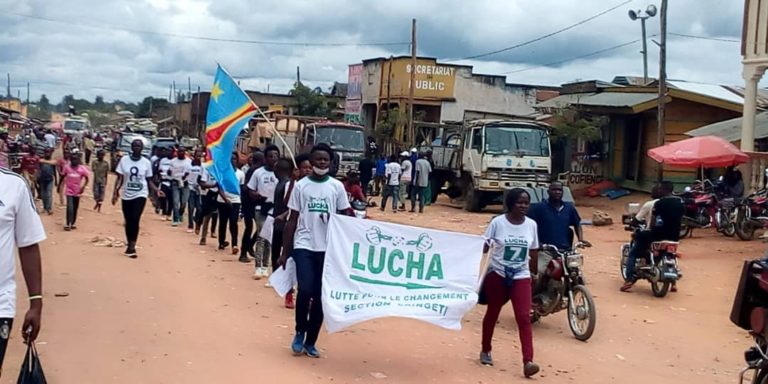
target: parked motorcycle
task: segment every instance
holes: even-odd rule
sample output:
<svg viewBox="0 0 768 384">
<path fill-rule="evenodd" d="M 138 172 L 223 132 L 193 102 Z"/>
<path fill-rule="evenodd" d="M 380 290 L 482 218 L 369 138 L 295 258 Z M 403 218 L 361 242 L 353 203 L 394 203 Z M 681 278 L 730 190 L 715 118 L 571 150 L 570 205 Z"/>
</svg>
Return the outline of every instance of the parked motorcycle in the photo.
<svg viewBox="0 0 768 384">
<path fill-rule="evenodd" d="M 577 340 L 584 341 L 588 340 L 593 334 L 597 317 L 593 297 L 585 286 L 581 269 L 583 264 L 583 255 L 576 250 L 572 251 L 560 250 L 556 247 L 551 245 L 543 245 L 542 250 L 550 253 L 553 257 L 544 271 L 539 271 L 539 280 L 536 285 L 537 290 L 534 294 L 531 321 L 536 322 L 542 317 L 567 309 L 569 327 Z"/>
<path fill-rule="evenodd" d="M 746 198 L 741 200 L 736 206 L 735 211 L 735 231 L 737 236 L 742 240 L 748 241 L 753 239 L 757 229 L 762 228 L 768 228 L 768 198 L 766 190 L 760 190 L 750 195 Z"/>
<path fill-rule="evenodd" d="M 717 198 L 716 194 L 710 188 L 686 188 L 686 191 L 677 195 L 683 200 L 685 208 L 685 213 L 681 223 L 680 238 L 691 236 L 694 228 L 708 228 L 712 226 L 713 222 L 713 218 L 716 214 Z"/>
<path fill-rule="evenodd" d="M 636 260 L 635 267 L 635 274 L 638 279 L 648 280 L 651 284 L 651 288 L 655 297 L 663 297 L 667 294 L 672 283 L 678 280 L 680 276 L 677 260 L 677 252 L 678 242 L 670 241 L 659 241 L 651 243 L 651 250 L 644 257 L 640 257 Z M 635 238 L 638 232 L 646 228 L 645 224 L 632 219 L 629 223 L 625 223 L 625 230 L 633 232 L 631 243 L 623 244 L 621 248 L 620 269 L 621 275 L 624 280 L 627 280 L 627 275 L 626 266 L 629 255 L 629 251 L 634 244 Z"/>
<path fill-rule="evenodd" d="M 729 319 L 739 327 L 748 331 L 754 339 L 754 345 L 745 351 L 744 357 L 747 365 L 740 373 L 740 383 L 744 383 L 746 371 L 754 371 L 750 384 L 768 384 L 768 259 L 764 258 L 759 260 L 745 261 Z"/>
<path fill-rule="evenodd" d="M 732 237 L 736 235 L 736 200 L 733 198 L 726 198 L 718 201 L 714 218 L 714 221 L 717 231 L 728 237 Z"/>
</svg>

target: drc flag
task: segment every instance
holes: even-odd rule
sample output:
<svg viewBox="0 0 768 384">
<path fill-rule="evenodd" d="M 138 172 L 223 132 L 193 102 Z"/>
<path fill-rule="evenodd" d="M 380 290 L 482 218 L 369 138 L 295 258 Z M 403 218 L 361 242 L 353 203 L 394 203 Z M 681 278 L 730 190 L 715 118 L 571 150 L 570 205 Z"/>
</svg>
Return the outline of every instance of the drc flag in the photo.
<svg viewBox="0 0 768 384">
<path fill-rule="evenodd" d="M 242 129 L 247 126 L 247 122 L 256 113 L 257 108 L 248 96 L 222 67 L 218 66 L 208 104 L 206 126 L 206 161 L 204 165 L 219 183 L 225 192 L 239 195 L 240 187 L 231 162 L 232 154 L 235 150 L 237 138 Z"/>
</svg>

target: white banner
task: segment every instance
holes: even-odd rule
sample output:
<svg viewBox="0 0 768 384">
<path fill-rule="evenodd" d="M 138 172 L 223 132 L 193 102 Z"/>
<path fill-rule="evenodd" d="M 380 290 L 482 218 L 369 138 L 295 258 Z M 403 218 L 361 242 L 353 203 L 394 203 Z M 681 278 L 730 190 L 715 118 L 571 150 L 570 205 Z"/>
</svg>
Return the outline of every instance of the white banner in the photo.
<svg viewBox="0 0 768 384">
<path fill-rule="evenodd" d="M 476 290 L 484 240 L 481 236 L 462 234 L 334 215 L 329 222 L 328 241 L 322 284 L 322 303 L 328 332 L 336 332 L 357 323 L 380 317 L 404 317 L 422 320 L 448 329 L 461 330 L 461 317 L 477 303 Z"/>
</svg>

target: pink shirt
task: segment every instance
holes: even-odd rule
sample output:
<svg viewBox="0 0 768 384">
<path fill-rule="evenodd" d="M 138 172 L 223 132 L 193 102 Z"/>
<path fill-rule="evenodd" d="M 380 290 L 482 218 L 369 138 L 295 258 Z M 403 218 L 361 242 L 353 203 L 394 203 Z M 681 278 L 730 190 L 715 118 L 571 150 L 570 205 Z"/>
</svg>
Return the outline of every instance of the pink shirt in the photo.
<svg viewBox="0 0 768 384">
<path fill-rule="evenodd" d="M 65 196 L 80 196 L 81 190 L 82 180 L 89 175 L 89 171 L 84 165 L 79 165 L 73 169 L 69 164 L 65 164 L 63 169 L 63 173 L 65 186 Z"/>
</svg>

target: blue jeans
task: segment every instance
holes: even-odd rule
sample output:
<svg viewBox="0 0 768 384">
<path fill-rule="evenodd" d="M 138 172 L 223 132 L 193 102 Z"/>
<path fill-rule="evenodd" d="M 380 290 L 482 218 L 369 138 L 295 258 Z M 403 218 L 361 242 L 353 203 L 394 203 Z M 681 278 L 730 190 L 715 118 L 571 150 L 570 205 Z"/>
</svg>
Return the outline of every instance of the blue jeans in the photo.
<svg viewBox="0 0 768 384">
<path fill-rule="evenodd" d="M 49 180 L 47 181 L 37 181 L 40 186 L 41 193 L 41 197 L 43 204 L 44 209 L 47 213 L 52 211 L 52 202 L 53 180 Z"/>
<path fill-rule="evenodd" d="M 392 197 L 393 203 L 392 202 L 393 211 L 397 211 L 399 204 L 399 191 L 400 185 L 386 185 L 384 191 L 381 204 L 381 209 L 385 211 L 387 201 L 390 196 Z"/>
<path fill-rule="evenodd" d="M 171 185 L 172 190 L 173 218 L 173 222 L 178 223 L 182 222 L 184 212 L 188 198 L 189 193 L 189 189 L 187 188 L 181 183 L 173 181 Z"/>
<path fill-rule="evenodd" d="M 644 254 L 649 253 L 649 248 L 655 237 L 651 231 L 639 231 L 635 236 L 633 243 L 630 249 L 629 254 L 627 259 L 626 270 L 627 281 L 636 281 L 635 270 L 636 260 Z"/>
<path fill-rule="evenodd" d="M 306 332 L 305 345 L 315 345 L 323 322 L 323 314 L 321 297 L 323 266 L 324 262 L 325 252 L 315 252 L 303 249 L 294 249 L 291 255 L 296 264 L 297 274 L 298 290 L 296 299 L 295 320 L 295 328 L 296 332 Z"/>
<path fill-rule="evenodd" d="M 202 208 L 202 203 L 200 193 L 196 190 L 188 189 L 188 194 L 189 194 L 187 202 L 188 204 L 188 228 L 192 229 L 195 221 L 195 217 Z"/>
<path fill-rule="evenodd" d="M 427 187 L 423 187 L 415 185 L 413 185 L 411 189 L 411 211 L 415 210 L 416 200 L 418 195 L 419 206 L 419 210 L 422 212 L 426 201 L 426 191 Z"/>
</svg>

